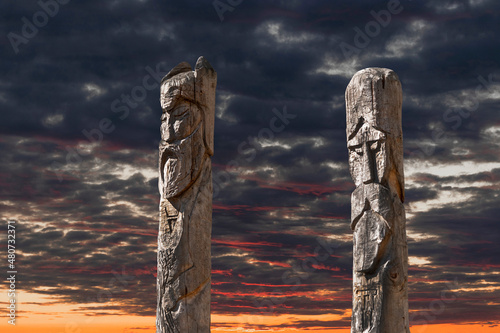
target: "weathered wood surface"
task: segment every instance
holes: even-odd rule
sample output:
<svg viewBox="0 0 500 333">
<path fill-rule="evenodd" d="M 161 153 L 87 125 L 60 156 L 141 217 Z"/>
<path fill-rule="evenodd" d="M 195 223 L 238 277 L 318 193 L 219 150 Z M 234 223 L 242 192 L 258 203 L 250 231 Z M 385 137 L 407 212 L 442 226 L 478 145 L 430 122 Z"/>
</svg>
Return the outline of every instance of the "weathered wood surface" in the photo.
<svg viewBox="0 0 500 333">
<path fill-rule="evenodd" d="M 161 119 L 161 140 L 159 148 L 159 171 L 160 215 L 158 241 L 157 308 L 156 329 L 157 333 L 203 333 L 210 332 L 211 249 L 212 203 L 212 181 L 211 158 L 213 151 L 216 73 L 209 63 L 200 56 L 193 71 L 188 63 L 183 62 L 172 69 L 162 80 L 160 101 L 163 112 Z"/>
<path fill-rule="evenodd" d="M 401 125 L 402 93 L 401 85 L 397 76 L 392 70 L 380 68 L 368 68 L 355 73 L 346 90 L 347 142 L 351 175 L 356 185 L 351 201 L 351 227 L 353 231 L 353 305 L 351 333 L 409 333 L 407 284 L 408 258 L 407 249 L 405 212 L 403 204 L 404 197 L 403 150 Z"/>
</svg>

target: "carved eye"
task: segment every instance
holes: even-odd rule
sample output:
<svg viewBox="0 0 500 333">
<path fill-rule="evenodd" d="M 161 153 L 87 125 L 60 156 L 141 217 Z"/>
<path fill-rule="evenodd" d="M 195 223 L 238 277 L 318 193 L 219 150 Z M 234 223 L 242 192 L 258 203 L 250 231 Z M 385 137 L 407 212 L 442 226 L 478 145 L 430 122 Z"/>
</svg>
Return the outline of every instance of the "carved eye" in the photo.
<svg viewBox="0 0 500 333">
<path fill-rule="evenodd" d="M 176 109 L 175 109 L 173 113 L 172 112 L 172 116 L 177 117 L 175 118 L 180 118 L 184 116 L 188 113 L 190 109 L 186 107 L 180 107 Z"/>
<path fill-rule="evenodd" d="M 380 146 L 380 145 L 379 141 L 371 141 L 373 142 L 369 142 L 370 149 L 373 150 L 378 150 Z"/>
<path fill-rule="evenodd" d="M 166 94 L 168 97 L 172 97 L 178 94 L 179 90 L 178 87 L 174 86 L 170 87 L 166 93 Z"/>
<path fill-rule="evenodd" d="M 363 154 L 363 152 L 362 145 L 355 145 L 357 146 L 353 146 L 349 147 L 349 149 L 357 154 L 357 155 L 362 156 Z"/>
<path fill-rule="evenodd" d="M 382 145 L 383 141 L 384 140 L 379 140 L 375 141 L 372 141 L 368 142 L 369 146 L 372 151 L 376 151 L 380 149 Z"/>
</svg>

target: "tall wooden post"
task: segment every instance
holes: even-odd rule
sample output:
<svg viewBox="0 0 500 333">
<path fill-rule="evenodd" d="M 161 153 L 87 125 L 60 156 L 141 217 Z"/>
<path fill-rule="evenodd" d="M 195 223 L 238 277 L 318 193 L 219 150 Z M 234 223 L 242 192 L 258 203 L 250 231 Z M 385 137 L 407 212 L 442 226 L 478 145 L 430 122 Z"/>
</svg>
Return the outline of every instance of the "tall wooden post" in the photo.
<svg viewBox="0 0 500 333">
<path fill-rule="evenodd" d="M 404 198 L 403 150 L 402 131 L 402 89 L 398 77 L 392 70 L 380 68 L 368 68 L 355 73 L 346 90 L 347 128 L 347 143 L 349 154 L 350 172 L 356 186 L 351 199 L 351 227 L 353 231 L 353 303 L 351 333 L 409 333 L 407 282 L 408 261 L 405 212 L 403 204 Z"/>
<path fill-rule="evenodd" d="M 211 250 L 212 202 L 212 180 L 211 157 L 213 153 L 216 72 L 204 58 L 200 56 L 193 71 L 188 63 L 183 62 L 172 69 L 162 80 L 160 101 L 162 109 L 161 138 L 159 149 L 159 168 L 160 218 L 158 239 L 157 308 L 156 329 L 157 333 L 210 333 Z"/>
</svg>

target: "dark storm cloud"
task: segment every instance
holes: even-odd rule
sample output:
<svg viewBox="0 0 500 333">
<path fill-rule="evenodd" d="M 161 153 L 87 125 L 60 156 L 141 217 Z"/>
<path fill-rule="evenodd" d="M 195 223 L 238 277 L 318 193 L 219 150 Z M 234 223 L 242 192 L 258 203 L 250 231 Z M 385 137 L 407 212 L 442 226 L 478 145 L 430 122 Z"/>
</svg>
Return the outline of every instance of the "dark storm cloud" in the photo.
<svg viewBox="0 0 500 333">
<path fill-rule="evenodd" d="M 30 20 L 41 8 L 34 2 L 1 3 L 4 25 L 0 87 L 1 127 L 0 203 L 4 218 L 18 217 L 23 278 L 22 290 L 57 296 L 94 314 L 127 313 L 153 316 L 158 196 L 156 173 L 160 118 L 158 79 L 181 60 L 193 64 L 203 54 L 218 72 L 217 113 L 215 128 L 214 182 L 219 187 L 214 199 L 213 234 L 213 308 L 216 313 L 268 314 L 272 312 L 310 315 L 333 313 L 331 309 L 350 309 L 352 250 L 350 227 L 350 197 L 353 187 L 346 162 L 344 90 L 355 71 L 371 65 L 395 69 L 404 87 L 403 122 L 407 163 L 438 162 L 444 166 L 463 161 L 498 162 L 498 100 L 499 4 L 492 1 L 400 1 L 401 10 L 391 16 L 390 22 L 360 47 L 358 33 L 376 19 L 372 15 L 388 9 L 388 1 L 335 2 L 245 1 L 224 14 L 222 23 L 211 1 L 127 1 L 68 2 L 15 54 L 7 33 L 22 34 L 23 16 Z M 448 203 L 415 213 L 408 221 L 410 256 L 425 258 L 429 263 L 410 267 L 410 307 L 425 311 L 455 277 L 464 291 L 453 291 L 462 300 L 446 303 L 446 310 L 431 322 L 466 322 L 498 320 L 494 297 L 478 287 L 493 286 L 498 268 L 498 193 L 499 169 L 441 177 L 421 169 L 408 178 L 407 199 L 408 204 L 437 200 L 442 190 L 470 198 L 458 204 Z M 334 322 L 294 321 L 289 327 L 349 327 L 349 317 Z M 269 138 L 264 131 L 283 110 L 294 116 Z M 322 240 L 330 244 L 328 255 L 321 260 L 315 252 Z M 358 48 L 346 57 L 341 43 Z M 234 160 L 237 166 L 228 171 L 225 165 Z M 320 290 L 330 291 L 325 295 L 315 294 Z M 418 238 L 419 233 L 435 238 Z M 119 300 L 119 307 L 109 302 Z"/>
<path fill-rule="evenodd" d="M 1 166 L 2 181 L 6 186 L 2 186 L 2 201 L 17 203 L 6 205 L 3 214 L 12 217 L 19 216 L 17 226 L 19 263 L 24 269 L 20 287 L 26 291 L 56 295 L 72 304 L 103 303 L 113 300 L 129 301 L 136 299 L 135 313 L 151 313 L 154 304 L 149 304 L 146 297 L 135 290 L 138 284 L 150 280 L 154 289 L 156 229 L 154 223 L 156 198 L 143 189 L 149 187 L 146 179 L 141 174 L 131 174 L 123 180 L 108 172 L 113 172 L 113 165 L 104 165 L 99 175 L 91 169 L 91 163 L 70 164 L 74 169 L 71 181 L 59 182 L 48 169 L 53 160 L 61 158 L 52 144 L 40 144 L 37 140 L 11 137 L 3 141 L 5 162 Z M 117 200 L 145 207 L 142 212 L 123 204 L 115 204 Z M 108 200 L 109 194 L 116 199 Z M 135 159 L 131 153 L 130 162 Z M 37 153 L 44 147 L 43 153 Z M 40 287 L 49 288 L 40 291 Z"/>
<path fill-rule="evenodd" d="M 466 196 L 467 200 L 461 199 L 459 205 L 444 204 L 418 214 L 409 221 L 408 228 L 413 233 L 418 233 L 430 238 L 422 240 L 409 239 L 410 256 L 425 257 L 430 263 L 410 268 L 410 307 L 420 310 L 415 316 L 415 321 L 425 321 L 429 323 L 452 322 L 458 313 L 468 313 L 466 322 L 485 322 L 485 314 L 480 312 L 467 312 L 467 309 L 483 306 L 489 302 L 489 293 L 483 293 L 484 281 L 494 281 L 495 272 L 500 265 L 497 259 L 499 254 L 496 240 L 499 236 L 496 217 L 499 213 L 497 204 L 498 192 L 497 168 L 489 172 L 483 172 L 474 174 L 440 177 L 428 174 L 421 174 L 416 177 L 417 182 L 432 187 L 432 197 L 425 196 L 417 199 L 424 202 L 430 199 L 436 199 L 436 192 L 452 190 L 457 197 Z M 455 188 L 449 185 L 465 183 L 486 182 L 484 186 L 479 185 L 467 187 Z M 441 301 L 443 309 L 438 316 L 431 306 Z M 425 282 L 435 280 L 441 282 L 430 286 Z M 443 293 L 448 293 L 444 298 Z M 492 290 L 493 295 L 497 292 Z"/>
</svg>

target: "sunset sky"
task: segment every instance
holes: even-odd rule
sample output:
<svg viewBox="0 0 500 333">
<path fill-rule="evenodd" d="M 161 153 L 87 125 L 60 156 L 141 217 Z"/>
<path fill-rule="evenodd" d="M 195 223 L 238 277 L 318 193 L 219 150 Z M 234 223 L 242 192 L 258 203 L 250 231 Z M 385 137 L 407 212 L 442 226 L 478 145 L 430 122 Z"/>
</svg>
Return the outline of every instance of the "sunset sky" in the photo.
<svg viewBox="0 0 500 333">
<path fill-rule="evenodd" d="M 402 83 L 407 227 L 409 254 L 409 298 L 411 333 L 500 332 L 500 15 L 498 0 L 385 1 L 117 0 L 110 1 L 22 0 L 0 2 L 2 21 L 0 76 L 0 247 L 3 257 L 0 292 L 0 331 L 22 333 L 131 333 L 154 332 L 156 300 L 155 284 L 158 213 L 157 159 L 160 130 L 159 79 L 178 63 L 186 61 L 193 65 L 202 54 L 218 72 L 215 135 L 212 253 L 212 333 L 257 332 L 297 333 L 304 332 L 349 333 L 352 283 L 352 234 L 350 228 L 350 195 L 354 189 L 347 163 L 344 91 L 354 73 L 366 67 L 385 67 L 396 71 Z M 8 325 L 7 220 L 16 220 L 17 325 Z"/>
</svg>

